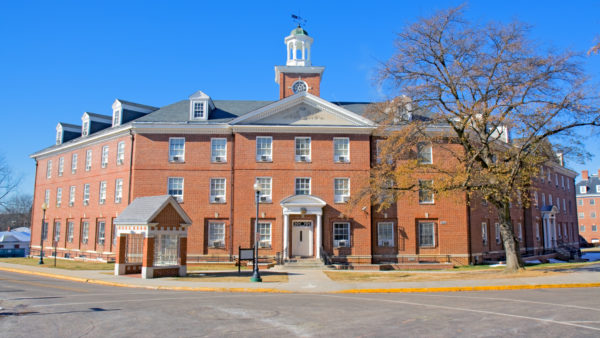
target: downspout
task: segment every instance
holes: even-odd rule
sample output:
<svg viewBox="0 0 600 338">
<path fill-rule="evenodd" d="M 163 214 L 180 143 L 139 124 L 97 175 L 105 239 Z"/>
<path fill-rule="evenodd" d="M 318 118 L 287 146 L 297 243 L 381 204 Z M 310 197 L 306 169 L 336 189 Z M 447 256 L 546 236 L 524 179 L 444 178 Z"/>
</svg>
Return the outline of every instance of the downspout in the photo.
<svg viewBox="0 0 600 338">
<path fill-rule="evenodd" d="M 233 234 L 234 212 L 234 184 L 235 170 L 234 172 L 235 164 L 235 133 L 232 133 L 231 152 L 231 167 L 230 192 L 231 196 L 230 201 L 230 214 L 229 218 L 230 220 L 229 229 L 230 227 L 229 234 L 229 256 L 230 262 L 233 258 Z"/>
</svg>

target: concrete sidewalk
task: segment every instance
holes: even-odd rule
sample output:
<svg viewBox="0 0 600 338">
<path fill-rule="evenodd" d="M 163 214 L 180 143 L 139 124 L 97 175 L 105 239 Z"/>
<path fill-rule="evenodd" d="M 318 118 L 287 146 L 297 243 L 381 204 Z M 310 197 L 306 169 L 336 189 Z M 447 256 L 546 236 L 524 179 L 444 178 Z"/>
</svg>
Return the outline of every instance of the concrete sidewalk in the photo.
<svg viewBox="0 0 600 338">
<path fill-rule="evenodd" d="M 155 289 L 199 291 L 246 292 L 280 292 L 311 293 L 372 293 L 401 292 L 434 292 L 520 289 L 582 287 L 600 287 L 600 264 L 590 266 L 565 273 L 534 277 L 481 279 L 444 280 L 438 281 L 408 282 L 336 282 L 328 278 L 326 274 L 319 270 L 286 270 L 284 266 L 275 272 L 288 272 L 288 282 L 273 282 L 253 283 L 249 282 L 249 271 L 244 272 L 248 277 L 248 282 L 225 282 L 219 283 L 195 281 L 186 281 L 169 278 L 143 279 L 130 276 L 113 276 L 109 270 L 69 270 L 5 263 L 0 263 L 0 270 L 37 275 L 74 281 L 114 286 Z M 214 271 L 205 271 L 209 273 Z"/>
</svg>

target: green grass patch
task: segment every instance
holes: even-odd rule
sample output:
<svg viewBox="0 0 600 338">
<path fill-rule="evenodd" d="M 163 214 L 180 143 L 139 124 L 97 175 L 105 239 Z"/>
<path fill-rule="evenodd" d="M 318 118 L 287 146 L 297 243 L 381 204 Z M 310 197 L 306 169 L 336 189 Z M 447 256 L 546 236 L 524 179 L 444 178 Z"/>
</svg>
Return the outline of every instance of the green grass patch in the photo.
<svg viewBox="0 0 600 338">
<path fill-rule="evenodd" d="M 504 269 L 504 266 L 495 266 L 493 267 L 489 265 L 467 265 L 463 266 L 457 266 L 452 270 L 450 271 L 472 271 L 491 270 L 500 270 Z"/>
<path fill-rule="evenodd" d="M 94 262 L 76 261 L 70 260 L 56 259 L 56 268 L 68 270 L 114 270 L 114 263 Z M 54 259 L 50 257 L 45 257 L 43 266 L 38 264 L 40 258 L 0 258 L 0 262 L 15 264 L 34 266 L 42 267 L 47 268 L 54 268 Z"/>
</svg>

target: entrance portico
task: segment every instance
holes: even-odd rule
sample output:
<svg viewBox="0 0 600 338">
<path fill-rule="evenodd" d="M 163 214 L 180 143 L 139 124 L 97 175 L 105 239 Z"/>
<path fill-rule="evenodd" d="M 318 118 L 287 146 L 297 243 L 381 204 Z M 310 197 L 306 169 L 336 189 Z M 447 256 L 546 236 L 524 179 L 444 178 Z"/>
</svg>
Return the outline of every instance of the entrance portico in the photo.
<svg viewBox="0 0 600 338">
<path fill-rule="evenodd" d="M 556 215 L 558 212 L 557 206 L 545 206 L 541 209 L 543 225 L 544 245 L 544 249 L 552 249 L 557 246 L 556 239 L 557 230 L 556 229 Z"/>
<path fill-rule="evenodd" d="M 282 200 L 280 204 L 282 206 L 284 219 L 283 226 L 283 259 L 289 259 L 290 225 L 290 215 L 315 215 L 315 223 L 313 227 L 312 221 L 294 221 L 292 229 L 292 238 L 294 245 L 294 254 L 302 256 L 315 256 L 320 259 L 320 250 L 322 246 L 322 220 L 323 208 L 327 203 L 316 196 L 308 195 L 293 195 Z M 313 237 L 317 238 L 314 241 Z"/>
</svg>

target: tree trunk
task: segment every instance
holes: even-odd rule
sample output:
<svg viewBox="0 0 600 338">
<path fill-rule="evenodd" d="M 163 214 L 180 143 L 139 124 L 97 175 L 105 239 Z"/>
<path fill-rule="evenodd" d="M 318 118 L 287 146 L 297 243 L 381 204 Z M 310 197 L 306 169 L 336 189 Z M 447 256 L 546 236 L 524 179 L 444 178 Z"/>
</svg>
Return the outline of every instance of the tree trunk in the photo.
<svg viewBox="0 0 600 338">
<path fill-rule="evenodd" d="M 510 211 L 510 203 L 503 203 L 499 211 L 500 227 L 501 237 L 504 245 L 506 260 L 506 272 L 516 272 L 524 269 L 524 263 L 521 256 L 520 249 L 520 244 L 514 233 L 514 229 L 511 218 Z"/>
</svg>

